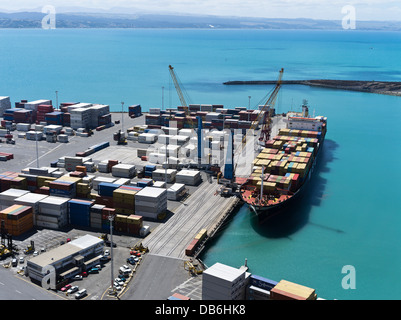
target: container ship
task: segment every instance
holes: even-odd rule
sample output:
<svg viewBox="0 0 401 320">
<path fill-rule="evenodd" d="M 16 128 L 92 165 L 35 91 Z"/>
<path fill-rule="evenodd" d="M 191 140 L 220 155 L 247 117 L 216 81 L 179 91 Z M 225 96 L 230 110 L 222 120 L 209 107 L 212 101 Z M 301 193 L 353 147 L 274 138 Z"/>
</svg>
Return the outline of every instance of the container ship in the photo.
<svg viewBox="0 0 401 320">
<path fill-rule="evenodd" d="M 266 141 L 264 147 L 255 159 L 253 163 L 253 172 L 240 187 L 240 196 L 243 201 L 248 204 L 251 209 L 258 217 L 259 222 L 262 223 L 284 211 L 287 205 L 294 201 L 305 188 L 312 174 L 323 145 L 327 129 L 327 117 L 322 116 L 310 117 L 308 107 L 305 103 L 302 107 L 302 112 L 288 112 L 283 120 L 287 127 L 279 130 L 277 136 L 270 140 Z"/>
</svg>

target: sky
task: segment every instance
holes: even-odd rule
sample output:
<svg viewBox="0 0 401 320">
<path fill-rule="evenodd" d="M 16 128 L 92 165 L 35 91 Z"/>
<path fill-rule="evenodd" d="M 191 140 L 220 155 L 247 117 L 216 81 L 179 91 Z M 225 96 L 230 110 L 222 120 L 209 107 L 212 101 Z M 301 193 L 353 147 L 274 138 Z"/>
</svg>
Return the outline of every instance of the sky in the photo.
<svg viewBox="0 0 401 320">
<path fill-rule="evenodd" d="M 46 5 L 54 5 L 56 12 L 79 11 L 76 7 L 83 7 L 94 11 L 105 10 L 115 13 L 170 13 L 230 16 L 275 18 L 305 18 L 331 20 L 341 20 L 347 14 L 342 11 L 344 6 L 351 5 L 355 10 L 356 20 L 401 21 L 401 0 L 395 0 L 282 0 L 0 0 L 0 11 L 10 11 L 33 10 L 38 11 Z M 67 11 L 67 7 L 73 8 Z"/>
</svg>

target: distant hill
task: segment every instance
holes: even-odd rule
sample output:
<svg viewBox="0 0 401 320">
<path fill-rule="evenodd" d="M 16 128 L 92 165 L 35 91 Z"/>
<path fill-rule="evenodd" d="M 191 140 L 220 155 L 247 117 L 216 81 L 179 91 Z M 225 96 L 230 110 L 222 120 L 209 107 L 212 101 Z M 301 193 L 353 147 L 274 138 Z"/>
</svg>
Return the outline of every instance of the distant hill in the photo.
<svg viewBox="0 0 401 320">
<path fill-rule="evenodd" d="M 236 17 L 184 15 L 174 14 L 128 14 L 112 13 L 64 12 L 56 14 L 56 27 L 59 28 L 193 28 L 264 29 L 306 29 L 329 30 L 341 30 L 342 26 L 341 21 L 329 20 L 299 19 L 282 19 L 260 18 Z M 39 12 L 26 12 L 4 13 L 0 13 L 0 28 L 41 28 L 41 21 L 46 14 Z M 395 21 L 357 21 L 357 30 L 376 30 L 397 31 L 401 31 L 401 22 Z"/>
</svg>

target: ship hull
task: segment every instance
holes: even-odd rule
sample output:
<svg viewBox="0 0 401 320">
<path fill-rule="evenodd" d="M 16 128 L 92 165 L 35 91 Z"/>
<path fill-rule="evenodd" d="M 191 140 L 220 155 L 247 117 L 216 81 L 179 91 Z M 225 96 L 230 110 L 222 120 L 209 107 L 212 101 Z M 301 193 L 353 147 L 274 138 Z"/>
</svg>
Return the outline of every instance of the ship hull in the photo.
<svg viewBox="0 0 401 320">
<path fill-rule="evenodd" d="M 316 165 L 319 160 L 320 155 L 323 147 L 324 139 L 322 139 L 312 165 L 305 180 L 298 190 L 288 199 L 279 203 L 272 205 L 264 206 L 260 206 L 249 204 L 248 205 L 252 212 L 256 214 L 258 219 L 259 224 L 263 224 L 272 218 L 283 213 L 287 211 L 288 207 L 292 204 L 296 203 L 300 197 L 305 191 L 308 187 L 309 182 L 315 170 Z"/>
</svg>

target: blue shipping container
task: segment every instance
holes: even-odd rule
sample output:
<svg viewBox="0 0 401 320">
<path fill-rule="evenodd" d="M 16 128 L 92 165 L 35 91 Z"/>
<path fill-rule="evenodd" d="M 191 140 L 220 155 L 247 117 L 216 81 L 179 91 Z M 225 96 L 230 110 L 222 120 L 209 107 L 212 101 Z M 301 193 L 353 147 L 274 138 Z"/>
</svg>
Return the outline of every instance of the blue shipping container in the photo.
<svg viewBox="0 0 401 320">
<path fill-rule="evenodd" d="M 250 284 L 256 287 L 266 290 L 270 291 L 271 289 L 275 287 L 278 283 L 277 281 L 272 280 L 256 275 L 251 275 L 250 278 Z"/>
<path fill-rule="evenodd" d="M 146 165 L 145 167 L 145 171 L 152 171 L 156 170 L 156 165 Z"/>
<path fill-rule="evenodd" d="M 104 196 L 111 197 L 113 196 L 113 191 L 121 186 L 120 184 L 115 184 L 111 183 L 101 182 L 98 186 L 98 191 L 100 196 Z"/>
</svg>

